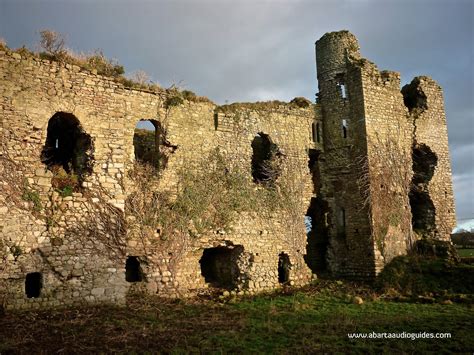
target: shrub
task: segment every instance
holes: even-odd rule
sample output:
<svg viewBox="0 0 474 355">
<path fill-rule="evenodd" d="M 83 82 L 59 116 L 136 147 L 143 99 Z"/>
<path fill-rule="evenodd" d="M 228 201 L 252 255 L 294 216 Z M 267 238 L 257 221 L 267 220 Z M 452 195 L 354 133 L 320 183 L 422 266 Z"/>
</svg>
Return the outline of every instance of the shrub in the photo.
<svg viewBox="0 0 474 355">
<path fill-rule="evenodd" d="M 147 86 L 150 82 L 150 78 L 148 74 L 144 71 L 143 70 L 139 70 L 134 72 L 129 76 L 129 80 L 141 86 Z"/>
<path fill-rule="evenodd" d="M 164 104 L 167 109 L 172 107 L 181 105 L 184 102 L 182 97 L 178 93 L 167 97 Z"/>
<path fill-rule="evenodd" d="M 445 290 L 456 293 L 468 293 L 472 294 L 474 291 L 474 266 L 447 262 L 439 258 L 427 258 L 413 255 L 411 256 L 400 256 L 395 258 L 388 264 L 384 268 L 377 278 L 376 285 L 381 291 L 395 290 L 401 294 L 414 295 L 418 295 L 435 292 L 439 293 Z"/>
<path fill-rule="evenodd" d="M 91 55 L 86 58 L 85 67 L 90 70 L 94 69 L 98 71 L 96 72 L 101 75 L 113 77 L 117 77 L 125 73 L 124 67 L 114 60 L 106 58 L 102 51 L 98 49 Z"/>
<path fill-rule="evenodd" d="M 307 99 L 303 97 L 296 97 L 289 103 L 291 104 L 298 107 L 305 108 L 310 106 L 311 104 L 311 102 Z"/>
<path fill-rule="evenodd" d="M 6 44 L 6 40 L 5 42 L 4 38 L 0 37 L 0 50 L 4 50 L 8 49 L 8 48 Z"/>
<path fill-rule="evenodd" d="M 182 93 L 183 98 L 189 101 L 196 101 L 197 97 L 197 95 L 193 92 L 189 90 L 183 90 Z"/>
<path fill-rule="evenodd" d="M 67 173 L 63 167 L 57 165 L 52 167 L 53 176 L 51 182 L 53 187 L 58 190 L 63 197 L 71 195 L 73 191 L 75 191 L 79 186 L 79 180 L 77 175 L 73 173 Z"/>
<path fill-rule="evenodd" d="M 454 244 L 459 247 L 468 248 L 473 248 L 474 246 L 474 232 L 462 231 L 451 235 L 451 239 L 453 243 Z"/>
</svg>

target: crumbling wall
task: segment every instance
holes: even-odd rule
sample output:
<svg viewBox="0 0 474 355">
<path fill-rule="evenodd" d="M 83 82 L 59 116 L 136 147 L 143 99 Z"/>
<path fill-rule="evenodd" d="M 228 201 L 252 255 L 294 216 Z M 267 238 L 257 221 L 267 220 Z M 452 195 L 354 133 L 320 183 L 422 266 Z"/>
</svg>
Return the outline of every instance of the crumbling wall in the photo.
<svg viewBox="0 0 474 355">
<path fill-rule="evenodd" d="M 182 107 L 175 107 L 170 111 L 167 138 L 178 149 L 169 157 L 168 166 L 159 182 L 160 189 L 172 191 L 178 178 L 177 172 L 181 168 L 191 169 L 198 168 L 195 164 L 207 158 L 210 152 L 217 148 L 227 164 L 227 169 L 245 172 L 242 177 L 252 189 L 263 190 L 272 187 L 252 181 L 252 142 L 258 133 L 266 134 L 278 148 L 281 155 L 281 174 L 277 179 L 296 192 L 294 202 L 285 209 L 268 212 L 256 210 L 245 212 L 236 217 L 229 231 L 217 229 L 179 241 L 187 246 L 178 250 L 158 250 L 149 244 L 145 249 L 139 238 L 131 238 L 128 244 L 135 255 L 144 255 L 147 261 L 148 277 L 146 288 L 151 292 L 181 296 L 195 294 L 207 286 L 200 265 L 204 250 L 217 247 L 243 245 L 246 255 L 254 261 L 247 264 L 237 287 L 241 291 L 255 292 L 278 287 L 278 256 L 282 251 L 288 254 L 293 265 L 289 280 L 293 284 L 305 284 L 309 279 L 310 273 L 304 261 L 306 239 L 304 217 L 311 195 L 311 178 L 307 166 L 307 150 L 311 144 L 311 127 L 314 113 L 312 104 L 306 107 L 284 104 L 234 104 L 230 107 L 218 107 L 207 104 L 193 105 L 185 103 Z M 152 238 L 159 239 L 163 236 L 156 232 Z M 198 110 L 199 114 L 191 114 L 191 108 Z M 194 229 L 190 222 L 190 230 Z"/>
<path fill-rule="evenodd" d="M 405 254 L 419 237 L 434 237 L 446 240 L 455 223 L 446 127 L 441 90 L 433 80 L 425 77 L 416 78 L 400 92 L 400 77 L 398 73 L 378 70 L 374 64 L 360 57 L 356 38 L 346 31 L 324 35 L 317 43 L 318 76 L 325 134 L 322 194 L 322 198 L 328 200 L 330 221 L 329 226 L 329 246 L 328 263 L 334 274 L 354 275 L 354 270 L 366 270 L 358 274 L 369 276 L 377 273 L 395 256 Z M 353 226 L 363 236 L 349 240 Z M 343 260 L 356 260 L 357 268 Z M 344 230 L 344 238 L 336 238 Z"/>
<path fill-rule="evenodd" d="M 97 300 L 123 301 L 128 288 L 124 278 L 125 258 L 125 238 L 123 209 L 125 201 L 124 178 L 125 173 L 124 122 L 135 116 L 155 116 L 162 97 L 126 89 L 104 77 L 81 71 L 79 67 L 32 58 L 26 59 L 17 54 L 1 52 L 0 57 L 2 112 L 1 134 L 2 138 L 2 192 L 0 224 L 0 239 L 5 260 L 0 271 L 0 279 L 3 302 L 12 307 L 28 307 Z M 74 181 L 74 177 L 68 174 L 59 176 L 43 161 L 42 156 L 47 138 L 47 128 L 50 120 L 58 111 L 72 114 L 80 122 L 81 128 L 92 139 L 93 151 L 92 169 L 77 186 L 67 180 Z M 43 285 L 40 298 L 25 298 L 25 274 L 41 271 Z M 52 185 L 59 178 L 69 186 L 59 190 Z"/>
<path fill-rule="evenodd" d="M 443 96 L 441 87 L 432 79 L 425 76 L 413 78 L 411 83 L 403 87 L 402 91 L 405 103 L 409 111 L 413 127 L 413 142 L 412 146 L 414 176 L 411 197 L 412 210 L 414 214 L 413 226 L 419 237 L 432 237 L 442 240 L 449 241 L 450 234 L 456 223 L 452 183 L 452 176 L 450 162 L 446 121 Z M 426 219 L 432 219 L 432 222 L 426 222 Z M 425 219 L 425 222 L 419 221 Z"/>
<path fill-rule="evenodd" d="M 310 191 L 311 185 L 305 157 L 310 142 L 313 107 L 283 106 L 274 110 L 266 109 L 245 113 L 239 125 L 249 132 L 247 136 L 239 136 L 225 130 L 226 118 L 216 125 L 220 113 L 211 102 L 172 101 L 168 92 L 146 92 L 127 89 L 107 78 L 83 71 L 78 67 L 32 58 L 26 59 L 15 53 L 0 52 L 0 95 L 2 102 L 2 178 L 15 170 L 19 173 L 3 181 L 0 202 L 0 239 L 5 260 L 0 270 L 1 298 L 7 307 L 21 308 L 89 301 L 107 301 L 122 302 L 130 290 L 142 290 L 163 295 L 178 296 L 194 294 L 206 286 L 198 263 L 204 250 L 225 242 L 243 246 L 247 257 L 238 287 L 254 291 L 278 287 L 278 255 L 282 252 L 289 254 L 292 265 L 290 282 L 303 285 L 311 275 L 303 260 L 305 241 L 304 225 L 286 226 L 276 212 L 272 219 L 254 213 L 236 217 L 232 234 L 213 231 L 198 238 L 190 237 L 161 243 L 163 236 L 159 230 L 146 231 L 147 239 L 137 238 L 135 231 L 147 229 L 128 213 L 127 200 L 136 183 L 132 177 L 136 162 L 133 142 L 136 123 L 141 120 L 153 120 L 163 128 L 163 145 L 168 151 L 166 168 L 159 170 L 152 187 L 153 191 L 174 195 L 179 191 L 178 176 L 182 169 L 191 170 L 217 148 L 233 163 L 246 169 L 251 184 L 252 137 L 259 132 L 265 130 L 287 155 L 280 179 L 285 179 L 300 168 L 303 185 Z M 59 174 L 42 159 L 49 120 L 59 111 L 73 116 L 80 124 L 80 129 L 91 139 L 91 168 L 80 182 L 75 180 L 74 169 L 64 169 Z M 28 298 L 25 292 L 26 276 L 40 272 L 42 288 L 39 297 Z M 140 281 L 126 282 L 126 261 L 132 255 L 144 276 Z M 310 197 L 303 188 L 297 198 L 305 205 Z M 47 149 L 60 149 L 61 142 L 53 139 Z M 303 221 L 304 212 L 297 216 Z"/>
</svg>

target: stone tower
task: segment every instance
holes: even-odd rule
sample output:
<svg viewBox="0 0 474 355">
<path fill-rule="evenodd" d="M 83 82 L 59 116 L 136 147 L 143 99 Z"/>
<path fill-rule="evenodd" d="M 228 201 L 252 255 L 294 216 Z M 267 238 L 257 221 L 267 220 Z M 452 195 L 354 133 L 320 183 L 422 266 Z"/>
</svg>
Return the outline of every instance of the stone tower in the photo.
<svg viewBox="0 0 474 355">
<path fill-rule="evenodd" d="M 316 44 L 316 59 L 322 122 L 323 148 L 317 162 L 320 178 L 318 198 L 326 209 L 323 219 L 316 221 L 316 225 L 325 224 L 328 243 L 326 257 L 327 265 L 332 274 L 356 278 L 372 278 L 388 262 L 395 256 L 405 254 L 420 237 L 447 239 L 454 224 L 454 211 L 446 127 L 441 90 L 435 82 L 428 78 L 417 78 L 401 91 L 399 72 L 379 71 L 375 65 L 360 56 L 358 42 L 354 35 L 346 31 L 326 33 Z M 439 138 L 433 139 L 432 133 Z"/>
</svg>

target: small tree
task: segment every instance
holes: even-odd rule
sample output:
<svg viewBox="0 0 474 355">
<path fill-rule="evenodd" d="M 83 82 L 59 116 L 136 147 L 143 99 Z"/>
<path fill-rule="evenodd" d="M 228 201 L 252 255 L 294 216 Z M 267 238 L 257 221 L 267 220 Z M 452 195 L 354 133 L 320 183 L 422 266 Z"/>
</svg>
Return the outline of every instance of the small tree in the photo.
<svg viewBox="0 0 474 355">
<path fill-rule="evenodd" d="M 130 79 L 137 83 L 141 85 L 146 85 L 150 83 L 150 78 L 148 74 L 145 71 L 141 70 L 137 70 L 130 75 Z"/>
<path fill-rule="evenodd" d="M 64 35 L 58 32 L 46 29 L 40 31 L 40 41 L 39 45 L 46 53 L 55 59 L 61 59 L 66 54 L 65 45 L 65 39 Z"/>
</svg>

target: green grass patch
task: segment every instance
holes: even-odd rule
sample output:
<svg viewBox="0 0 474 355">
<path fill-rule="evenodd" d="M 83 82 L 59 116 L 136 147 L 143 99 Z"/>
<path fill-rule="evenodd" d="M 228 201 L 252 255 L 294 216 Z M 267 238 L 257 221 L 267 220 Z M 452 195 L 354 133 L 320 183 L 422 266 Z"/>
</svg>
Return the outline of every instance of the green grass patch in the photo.
<svg viewBox="0 0 474 355">
<path fill-rule="evenodd" d="M 461 258 L 466 257 L 474 257 L 474 249 L 464 249 L 458 248 L 457 251 L 459 255 Z"/>
</svg>

